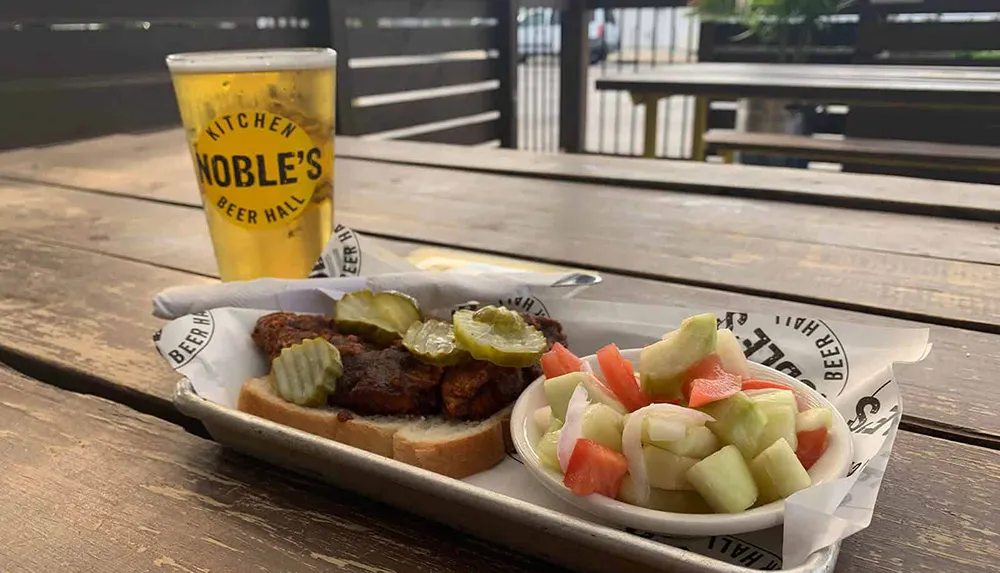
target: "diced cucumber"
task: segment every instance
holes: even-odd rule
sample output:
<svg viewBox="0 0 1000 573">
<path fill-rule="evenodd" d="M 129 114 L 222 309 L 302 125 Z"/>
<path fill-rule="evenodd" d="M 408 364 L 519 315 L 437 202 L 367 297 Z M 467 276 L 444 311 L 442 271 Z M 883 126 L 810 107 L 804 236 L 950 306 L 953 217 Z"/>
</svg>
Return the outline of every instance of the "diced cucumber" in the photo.
<svg viewBox="0 0 1000 573">
<path fill-rule="evenodd" d="M 643 441 L 681 456 L 701 459 L 717 451 L 722 446 L 714 433 L 705 426 L 697 426 L 689 426 L 684 437 L 678 440 L 668 441 L 662 441 L 650 440 L 646 434 L 643 435 Z"/>
<path fill-rule="evenodd" d="M 621 403 L 590 373 L 574 372 L 560 376 L 546 379 L 543 385 L 547 400 L 551 408 L 552 416 L 564 420 L 569 400 L 576 387 L 582 383 L 587 390 L 590 401 L 604 404 L 621 414 L 628 412 Z"/>
<path fill-rule="evenodd" d="M 561 420 L 565 420 L 565 415 L 569 400 L 573 392 L 582 382 L 585 376 L 585 373 L 575 372 L 552 378 L 546 378 L 543 385 L 547 401 L 551 409 L 552 416 Z"/>
<path fill-rule="evenodd" d="M 692 466 L 686 474 L 688 480 L 713 510 L 719 513 L 735 513 L 743 511 L 752 506 L 758 497 L 758 488 L 740 451 L 736 446 L 728 445 Z"/>
<path fill-rule="evenodd" d="M 796 417 L 796 431 L 799 432 L 816 430 L 823 427 L 827 428 L 827 430 L 832 430 L 834 414 L 830 408 L 820 407 L 816 407 L 798 413 Z"/>
<path fill-rule="evenodd" d="M 766 503 L 779 499 L 783 499 L 798 491 L 811 486 L 811 479 L 789 444 L 783 439 L 779 439 L 769 447 L 765 449 L 749 463 L 750 470 L 759 489 L 761 502 Z"/>
<path fill-rule="evenodd" d="M 564 426 L 564 421 L 551 415 L 549 425 L 546 433 L 554 432 L 559 430 Z"/>
<path fill-rule="evenodd" d="M 642 422 L 642 431 L 641 438 L 644 443 L 655 443 L 659 441 L 667 442 L 681 439 L 685 436 L 689 422 L 687 418 L 674 414 L 670 414 L 655 412 L 651 412 L 646 415 Z"/>
<path fill-rule="evenodd" d="M 642 449 L 649 483 L 651 487 L 667 490 L 692 490 L 693 488 L 686 477 L 686 472 L 699 461 L 698 459 L 679 456 L 671 452 L 649 445 L 644 445 Z"/>
<path fill-rule="evenodd" d="M 748 359 L 747 361 L 741 345 L 730 329 L 719 329 L 717 333 L 716 352 L 720 359 L 723 369 L 728 373 L 739 376 L 745 379 L 751 376 Z"/>
<path fill-rule="evenodd" d="M 549 432 L 543 435 L 536 446 L 535 450 L 539 457 L 542 464 L 547 467 L 555 470 L 561 472 L 561 467 L 557 455 L 557 444 L 560 432 L 558 431 Z"/>
<path fill-rule="evenodd" d="M 618 499 L 626 503 L 660 511 L 695 514 L 713 513 L 711 509 L 701 496 L 696 491 L 666 490 L 658 488 L 651 488 L 645 503 L 639 503 L 639 496 L 631 476 L 627 474 L 622 482 L 619 490 Z"/>
<path fill-rule="evenodd" d="M 724 443 L 736 446 L 746 458 L 751 459 L 759 452 L 759 440 L 767 424 L 767 418 L 756 404 L 741 391 L 728 398 L 711 403 L 699 409 L 715 418 L 716 422 L 709 422 L 705 425 Z"/>
<path fill-rule="evenodd" d="M 681 396 L 681 387 L 684 372 L 716 350 L 717 318 L 712 314 L 702 314 L 685 319 L 677 330 L 670 333 L 662 340 L 643 349 L 640 355 L 639 368 L 641 385 L 653 398 L 676 398 Z"/>
<path fill-rule="evenodd" d="M 758 449 L 763 450 L 779 439 L 785 439 L 794 451 L 797 447 L 796 427 L 797 405 L 794 393 L 789 390 L 779 390 L 772 392 L 755 396 L 751 399 L 761 410 L 767 418 L 767 424 L 758 441 Z"/>
<path fill-rule="evenodd" d="M 624 417 L 612 408 L 604 404 L 599 403 L 589 405 L 584 412 L 581 431 L 582 437 L 587 438 L 618 452 L 622 452 L 622 436 L 624 425 Z"/>
</svg>

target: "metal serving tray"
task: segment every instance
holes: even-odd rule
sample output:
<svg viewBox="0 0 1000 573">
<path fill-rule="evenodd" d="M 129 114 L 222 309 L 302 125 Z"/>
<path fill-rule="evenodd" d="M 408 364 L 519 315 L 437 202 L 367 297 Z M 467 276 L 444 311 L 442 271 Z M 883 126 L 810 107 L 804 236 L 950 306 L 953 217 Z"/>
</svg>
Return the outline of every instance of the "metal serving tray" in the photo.
<svg viewBox="0 0 1000 573">
<path fill-rule="evenodd" d="M 175 388 L 174 402 L 180 411 L 201 421 L 215 440 L 232 449 L 311 476 L 499 544 L 575 570 L 605 573 L 609 571 L 690 573 L 749 573 L 756 570 L 732 564 L 605 526 L 411 466 L 216 404 L 198 396 L 187 379 L 182 379 Z M 839 543 L 814 553 L 802 566 L 784 570 L 793 573 L 833 573 L 839 549 Z"/>
</svg>

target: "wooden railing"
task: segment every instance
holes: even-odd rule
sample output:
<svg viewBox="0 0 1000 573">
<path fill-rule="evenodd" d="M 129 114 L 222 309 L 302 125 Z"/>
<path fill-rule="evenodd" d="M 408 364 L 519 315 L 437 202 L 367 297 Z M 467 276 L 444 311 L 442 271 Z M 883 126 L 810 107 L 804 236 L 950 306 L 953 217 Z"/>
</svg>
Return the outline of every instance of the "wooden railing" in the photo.
<svg viewBox="0 0 1000 573">
<path fill-rule="evenodd" d="M 339 51 L 338 133 L 462 144 L 494 144 L 516 148 L 518 141 L 517 11 L 523 7 L 546 7 L 559 11 L 558 85 L 557 149 L 569 152 L 587 151 L 587 124 L 594 119 L 587 102 L 590 48 L 587 30 L 590 10 L 685 6 L 688 0 L 244 0 L 237 2 L 134 0 L 6 0 L 0 3 L 0 107 L 4 110 L 0 149 L 42 144 L 115 132 L 144 130 L 179 124 L 173 93 L 163 59 L 168 52 L 298 46 L 332 46 Z M 982 50 L 1000 50 L 1000 22 L 909 21 L 898 16 L 934 12 L 992 12 L 1000 10 L 997 0 L 925 0 L 920 3 L 860 4 L 852 19 L 835 23 L 820 36 L 809 62 L 989 64 L 1000 60 L 982 59 Z M 706 23 L 701 29 L 698 59 L 717 61 L 761 61 L 773 58 L 772 48 L 752 40 L 735 42 L 738 26 Z M 843 115 L 826 130 L 853 133 L 858 129 L 913 129 L 919 122 L 863 116 L 863 110 L 853 110 L 846 127 Z M 982 138 L 968 143 L 1000 143 L 1000 119 L 978 120 Z M 712 113 L 710 127 L 732 126 L 732 108 Z M 947 127 L 947 119 L 931 123 Z"/>
<path fill-rule="evenodd" d="M 339 51 L 338 132 L 349 134 L 385 133 L 387 137 L 466 144 L 494 141 L 511 148 L 516 145 L 514 57 L 515 3 L 511 0 L 247 0 L 236 2 L 185 0 L 166 2 L 160 0 L 4 0 L 0 5 L 0 106 L 3 110 L 0 149 L 51 143 L 112 133 L 152 129 L 180 124 L 164 56 L 172 52 L 280 47 L 331 46 Z"/>
</svg>

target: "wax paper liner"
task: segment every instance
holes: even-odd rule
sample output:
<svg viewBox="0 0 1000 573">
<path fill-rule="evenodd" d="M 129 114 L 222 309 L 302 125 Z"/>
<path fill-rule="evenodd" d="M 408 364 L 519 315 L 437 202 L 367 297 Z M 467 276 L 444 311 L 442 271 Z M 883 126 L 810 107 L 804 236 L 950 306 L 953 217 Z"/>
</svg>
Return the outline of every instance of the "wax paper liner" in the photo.
<svg viewBox="0 0 1000 573">
<path fill-rule="evenodd" d="M 154 338 L 161 354 L 172 366 L 189 379 L 199 396 L 233 408 L 239 388 L 246 379 L 265 374 L 270 366 L 248 337 L 257 318 L 270 311 L 329 312 L 338 296 L 362 288 L 399 290 L 415 296 L 426 314 L 446 318 L 456 307 L 500 303 L 561 320 L 573 351 L 584 356 L 611 342 L 628 349 L 651 343 L 695 312 L 690 308 L 642 305 L 565 297 L 578 291 L 573 274 L 396 272 L 381 276 L 307 279 L 302 281 L 267 280 L 167 290 L 153 301 L 157 315 L 173 319 Z M 855 459 L 848 477 L 800 491 L 786 500 L 785 526 L 745 534 L 696 538 L 674 538 L 630 529 L 632 533 L 737 564 L 761 570 L 796 566 L 813 552 L 869 526 L 902 411 L 899 389 L 892 371 L 892 363 L 920 361 L 930 349 L 927 330 L 873 327 L 787 315 L 704 309 L 719 316 L 720 326 L 733 329 L 750 360 L 778 369 L 811 385 L 827 396 L 846 418 L 852 433 Z M 550 494 L 511 456 L 499 465 L 465 480 L 481 487 L 592 521 L 600 521 Z M 399 271 L 403 264 L 397 260 L 390 270 Z"/>
</svg>

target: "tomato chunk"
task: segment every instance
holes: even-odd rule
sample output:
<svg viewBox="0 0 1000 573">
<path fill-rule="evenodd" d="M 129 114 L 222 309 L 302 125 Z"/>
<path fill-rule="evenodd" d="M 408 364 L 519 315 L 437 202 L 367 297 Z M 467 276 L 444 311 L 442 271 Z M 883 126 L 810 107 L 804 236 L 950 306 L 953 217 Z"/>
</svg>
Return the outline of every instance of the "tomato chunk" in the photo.
<svg viewBox="0 0 1000 573">
<path fill-rule="evenodd" d="M 541 356 L 541 364 L 545 378 L 554 378 L 569 373 L 581 371 L 583 362 L 570 351 L 560 343 L 556 342 L 550 350 Z"/>
<path fill-rule="evenodd" d="M 796 455 L 806 470 L 810 469 L 814 464 L 823 454 L 827 446 L 828 438 L 828 431 L 826 427 L 821 427 L 814 430 L 797 432 L 798 450 L 797 448 Z"/>
<path fill-rule="evenodd" d="M 564 478 L 564 485 L 578 495 L 588 495 L 597 493 L 613 499 L 617 497 L 622 481 L 628 470 L 628 462 L 624 455 L 591 440 L 581 438 L 576 442 L 568 464 Z"/>
<path fill-rule="evenodd" d="M 762 380 L 750 379 L 742 381 L 742 390 L 774 389 L 787 390 L 792 390 L 792 388 L 786 384 Z"/>
<path fill-rule="evenodd" d="M 638 385 L 632 364 L 623 357 L 615 344 L 609 344 L 597 352 L 597 358 L 607 386 L 625 407 L 630 412 L 651 404 L 651 399 Z"/>
<path fill-rule="evenodd" d="M 709 403 L 727 398 L 740 391 L 740 377 L 729 373 L 723 369 L 720 358 L 715 354 L 711 354 L 686 372 L 686 379 L 682 386 L 682 391 L 688 402 L 688 407 L 695 408 Z"/>
</svg>

